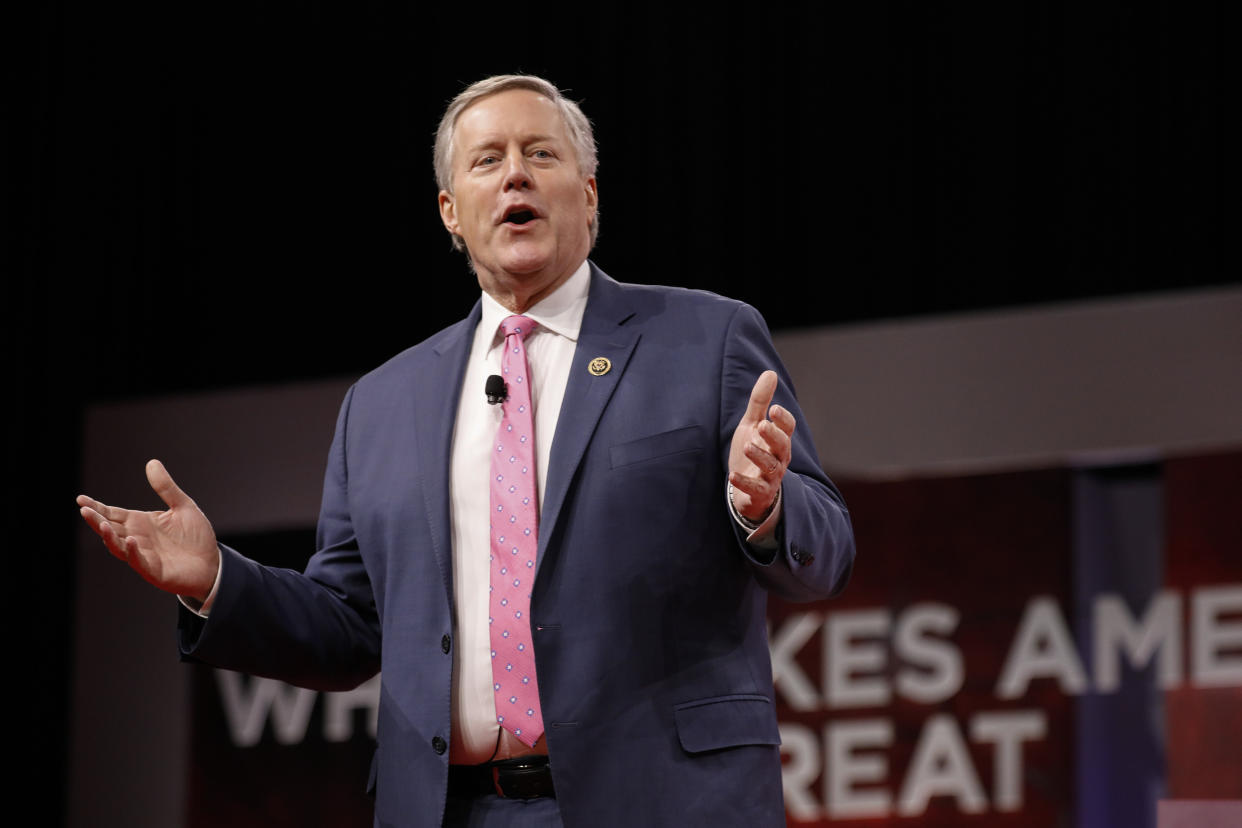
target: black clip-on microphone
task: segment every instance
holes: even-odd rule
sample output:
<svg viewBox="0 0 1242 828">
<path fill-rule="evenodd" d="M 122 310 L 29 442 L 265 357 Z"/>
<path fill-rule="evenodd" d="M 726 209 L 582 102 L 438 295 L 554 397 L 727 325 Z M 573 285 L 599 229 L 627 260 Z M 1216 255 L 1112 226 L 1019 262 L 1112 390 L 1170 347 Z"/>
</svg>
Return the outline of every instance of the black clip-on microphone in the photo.
<svg viewBox="0 0 1242 828">
<path fill-rule="evenodd" d="M 497 375 L 491 375 L 487 377 L 485 385 L 485 391 L 487 398 L 487 402 L 492 405 L 498 404 L 504 402 L 507 398 L 507 385 L 501 376 Z"/>
</svg>

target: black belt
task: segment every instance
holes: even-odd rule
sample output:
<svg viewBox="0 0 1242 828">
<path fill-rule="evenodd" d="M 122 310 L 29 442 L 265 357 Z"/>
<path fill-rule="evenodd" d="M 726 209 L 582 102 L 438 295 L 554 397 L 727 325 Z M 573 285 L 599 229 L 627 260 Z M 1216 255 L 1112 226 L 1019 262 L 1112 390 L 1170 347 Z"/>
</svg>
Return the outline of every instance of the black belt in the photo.
<svg viewBox="0 0 1242 828">
<path fill-rule="evenodd" d="M 448 792 L 450 798 L 467 799 L 490 794 L 508 798 L 529 799 L 537 797 L 555 797 L 549 763 L 547 756 L 527 756 L 477 765 L 450 765 Z"/>
</svg>

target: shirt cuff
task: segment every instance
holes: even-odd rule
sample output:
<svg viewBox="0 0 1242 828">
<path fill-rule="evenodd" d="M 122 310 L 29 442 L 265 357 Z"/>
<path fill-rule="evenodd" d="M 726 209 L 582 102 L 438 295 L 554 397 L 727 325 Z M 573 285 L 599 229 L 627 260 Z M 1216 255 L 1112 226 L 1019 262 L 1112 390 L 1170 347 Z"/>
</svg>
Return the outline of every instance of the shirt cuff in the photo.
<svg viewBox="0 0 1242 828">
<path fill-rule="evenodd" d="M 730 513 L 737 524 L 749 533 L 746 538 L 747 543 L 755 548 L 767 550 L 776 550 L 779 546 L 777 532 L 782 512 L 782 503 L 781 490 L 778 490 L 773 506 L 765 520 L 755 528 L 754 523 L 743 518 L 734 506 L 732 496 L 732 487 L 730 483 L 727 487 L 726 498 Z"/>
<path fill-rule="evenodd" d="M 177 595 L 178 600 L 187 609 L 200 617 L 205 619 L 209 617 L 210 609 L 216 597 L 220 581 L 220 575 L 222 570 L 223 554 L 219 554 L 217 573 L 212 587 L 206 599 L 201 602 L 189 596 Z"/>
</svg>

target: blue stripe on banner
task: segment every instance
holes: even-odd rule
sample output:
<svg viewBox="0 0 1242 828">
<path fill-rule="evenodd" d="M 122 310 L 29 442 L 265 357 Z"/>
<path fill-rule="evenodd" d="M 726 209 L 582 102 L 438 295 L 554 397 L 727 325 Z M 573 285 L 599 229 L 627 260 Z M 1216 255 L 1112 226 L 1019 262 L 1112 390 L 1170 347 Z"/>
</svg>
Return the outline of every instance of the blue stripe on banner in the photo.
<svg viewBox="0 0 1242 828">
<path fill-rule="evenodd" d="M 1076 700 L 1076 825 L 1080 828 L 1155 828 L 1155 803 L 1166 789 L 1163 695 L 1155 673 L 1156 656 L 1134 670 L 1127 647 L 1114 641 L 1106 650 L 1120 663 L 1120 685 L 1114 689 L 1101 687 L 1101 664 L 1095 664 L 1101 594 L 1117 595 L 1128 611 L 1123 626 L 1140 627 L 1163 583 L 1164 512 L 1162 470 L 1157 464 L 1144 464 L 1078 471 L 1074 481 L 1074 625 L 1078 645 L 1093 686 Z M 1114 605 L 1112 626 L 1116 627 L 1117 609 Z"/>
</svg>

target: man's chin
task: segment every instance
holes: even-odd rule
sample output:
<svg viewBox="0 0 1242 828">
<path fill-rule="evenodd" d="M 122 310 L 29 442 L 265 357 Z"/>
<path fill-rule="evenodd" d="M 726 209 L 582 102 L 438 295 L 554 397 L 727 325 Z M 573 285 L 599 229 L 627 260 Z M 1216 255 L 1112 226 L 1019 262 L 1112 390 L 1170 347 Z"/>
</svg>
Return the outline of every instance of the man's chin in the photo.
<svg viewBox="0 0 1242 828">
<path fill-rule="evenodd" d="M 554 264 L 553 257 L 550 252 L 541 246 L 526 244 L 512 245 L 499 256 L 497 262 L 498 269 L 511 276 L 518 277 L 541 273 Z"/>
</svg>

